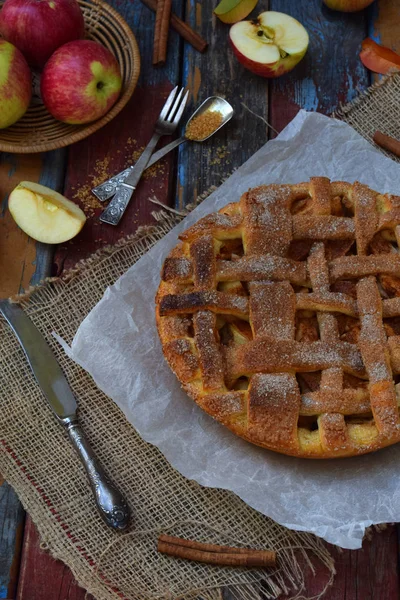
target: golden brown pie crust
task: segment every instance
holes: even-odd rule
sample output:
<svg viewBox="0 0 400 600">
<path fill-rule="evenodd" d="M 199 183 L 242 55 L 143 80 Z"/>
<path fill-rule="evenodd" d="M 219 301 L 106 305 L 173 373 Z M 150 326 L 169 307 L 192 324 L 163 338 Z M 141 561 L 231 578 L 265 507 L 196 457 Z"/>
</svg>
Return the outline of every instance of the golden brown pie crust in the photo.
<svg viewBox="0 0 400 600">
<path fill-rule="evenodd" d="M 165 357 L 187 393 L 207 412 L 236 434 L 257 445 L 290 455 L 313 458 L 345 457 L 370 452 L 399 441 L 400 343 L 400 197 L 376 192 L 361 183 L 330 182 L 328 178 L 318 177 L 302 184 L 261 186 L 244 193 L 239 202 L 229 204 L 218 212 L 205 217 L 181 234 L 179 243 L 166 258 L 156 299 L 157 325 Z"/>
</svg>

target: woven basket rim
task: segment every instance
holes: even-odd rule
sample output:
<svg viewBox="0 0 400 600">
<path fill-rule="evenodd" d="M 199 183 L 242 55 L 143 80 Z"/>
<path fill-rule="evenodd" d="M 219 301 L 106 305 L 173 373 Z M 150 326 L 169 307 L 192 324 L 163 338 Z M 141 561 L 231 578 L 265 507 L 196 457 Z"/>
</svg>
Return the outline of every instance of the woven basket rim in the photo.
<svg viewBox="0 0 400 600">
<path fill-rule="evenodd" d="M 131 29 L 125 20 L 116 10 L 103 0 L 83 0 L 99 7 L 104 11 L 108 13 L 120 26 L 126 37 L 126 41 L 130 48 L 133 56 L 132 62 L 133 66 L 133 71 L 132 76 L 126 88 L 118 100 L 110 110 L 102 117 L 96 121 L 87 124 L 82 126 L 76 126 L 79 130 L 70 132 L 57 139 L 36 144 L 29 144 L 21 146 L 20 144 L 1 140 L 1 129 L 0 132 L 0 151 L 4 152 L 20 154 L 33 154 L 55 150 L 68 146 L 84 139 L 104 126 L 112 120 L 125 106 L 131 98 L 136 87 L 140 72 L 140 53 L 136 38 Z M 3 2 L 0 0 L 0 10 Z"/>
</svg>

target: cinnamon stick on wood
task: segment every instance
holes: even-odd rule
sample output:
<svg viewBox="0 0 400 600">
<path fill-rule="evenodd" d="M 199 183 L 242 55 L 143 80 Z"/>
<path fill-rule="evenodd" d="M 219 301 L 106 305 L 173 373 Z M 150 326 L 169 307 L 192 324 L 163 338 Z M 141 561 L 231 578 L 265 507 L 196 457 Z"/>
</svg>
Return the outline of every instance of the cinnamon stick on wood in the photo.
<svg viewBox="0 0 400 600">
<path fill-rule="evenodd" d="M 155 23 L 153 55 L 153 66 L 161 66 L 165 64 L 167 55 L 167 47 L 169 30 L 172 4 L 172 0 L 157 0 L 156 19 Z"/>
<path fill-rule="evenodd" d="M 157 549 L 161 553 L 167 554 L 174 557 L 216 565 L 224 566 L 260 567 L 258 568 L 274 567 L 276 564 L 276 553 L 273 551 L 239 548 L 202 543 L 194 541 L 163 534 L 159 536 Z"/>
<path fill-rule="evenodd" d="M 386 150 L 390 151 L 398 157 L 400 157 L 400 141 L 394 138 L 379 131 L 376 131 L 373 137 L 374 142 L 381 147 Z"/>
<path fill-rule="evenodd" d="M 188 25 L 173 13 L 171 13 L 170 22 L 171 26 L 189 43 L 197 50 L 202 53 L 207 49 L 208 43 Z M 150 10 L 156 11 L 157 7 L 157 0 L 142 0 L 142 3 L 146 5 Z"/>
</svg>

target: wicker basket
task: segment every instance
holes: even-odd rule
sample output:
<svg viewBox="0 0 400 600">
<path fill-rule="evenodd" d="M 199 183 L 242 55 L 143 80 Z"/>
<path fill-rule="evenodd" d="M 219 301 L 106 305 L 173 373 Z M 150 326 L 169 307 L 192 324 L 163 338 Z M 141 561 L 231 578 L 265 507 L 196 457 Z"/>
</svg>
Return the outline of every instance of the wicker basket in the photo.
<svg viewBox="0 0 400 600">
<path fill-rule="evenodd" d="M 103 0 L 78 0 L 84 15 L 86 30 L 86 38 L 96 40 L 110 50 L 116 57 L 120 65 L 123 84 L 120 98 L 107 114 L 97 121 L 83 125 L 69 125 L 56 120 L 50 115 L 38 97 L 34 96 L 27 112 L 18 122 L 6 129 L 0 130 L 0 151 L 15 153 L 35 153 L 58 149 L 74 143 L 83 139 L 99 129 L 114 118 L 126 104 L 132 95 L 136 85 L 140 70 L 140 55 L 136 40 L 130 28 L 121 16 Z"/>
</svg>

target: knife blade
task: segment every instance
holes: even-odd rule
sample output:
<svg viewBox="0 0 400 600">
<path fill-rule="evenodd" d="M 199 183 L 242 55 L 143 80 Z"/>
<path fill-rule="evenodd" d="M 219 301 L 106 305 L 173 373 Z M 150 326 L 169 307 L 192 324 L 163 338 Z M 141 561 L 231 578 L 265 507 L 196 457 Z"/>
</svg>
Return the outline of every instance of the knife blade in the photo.
<svg viewBox="0 0 400 600">
<path fill-rule="evenodd" d="M 36 327 L 19 306 L 5 301 L 0 301 L 0 310 L 14 332 L 20 343 L 35 377 L 46 398 L 57 417 L 61 420 L 75 415 L 77 408 L 77 404 L 62 370 L 49 346 Z"/>
<path fill-rule="evenodd" d="M 122 494 L 108 478 L 92 450 L 77 419 L 77 403 L 66 378 L 53 352 L 42 335 L 20 306 L 12 304 L 5 300 L 0 300 L 0 312 L 4 317 L 15 334 L 23 350 L 37 382 L 58 420 L 66 429 L 72 443 L 85 468 L 94 496 L 96 504 L 101 516 L 108 526 L 120 530 L 125 529 L 128 525 L 130 513 L 127 503 Z"/>
</svg>

